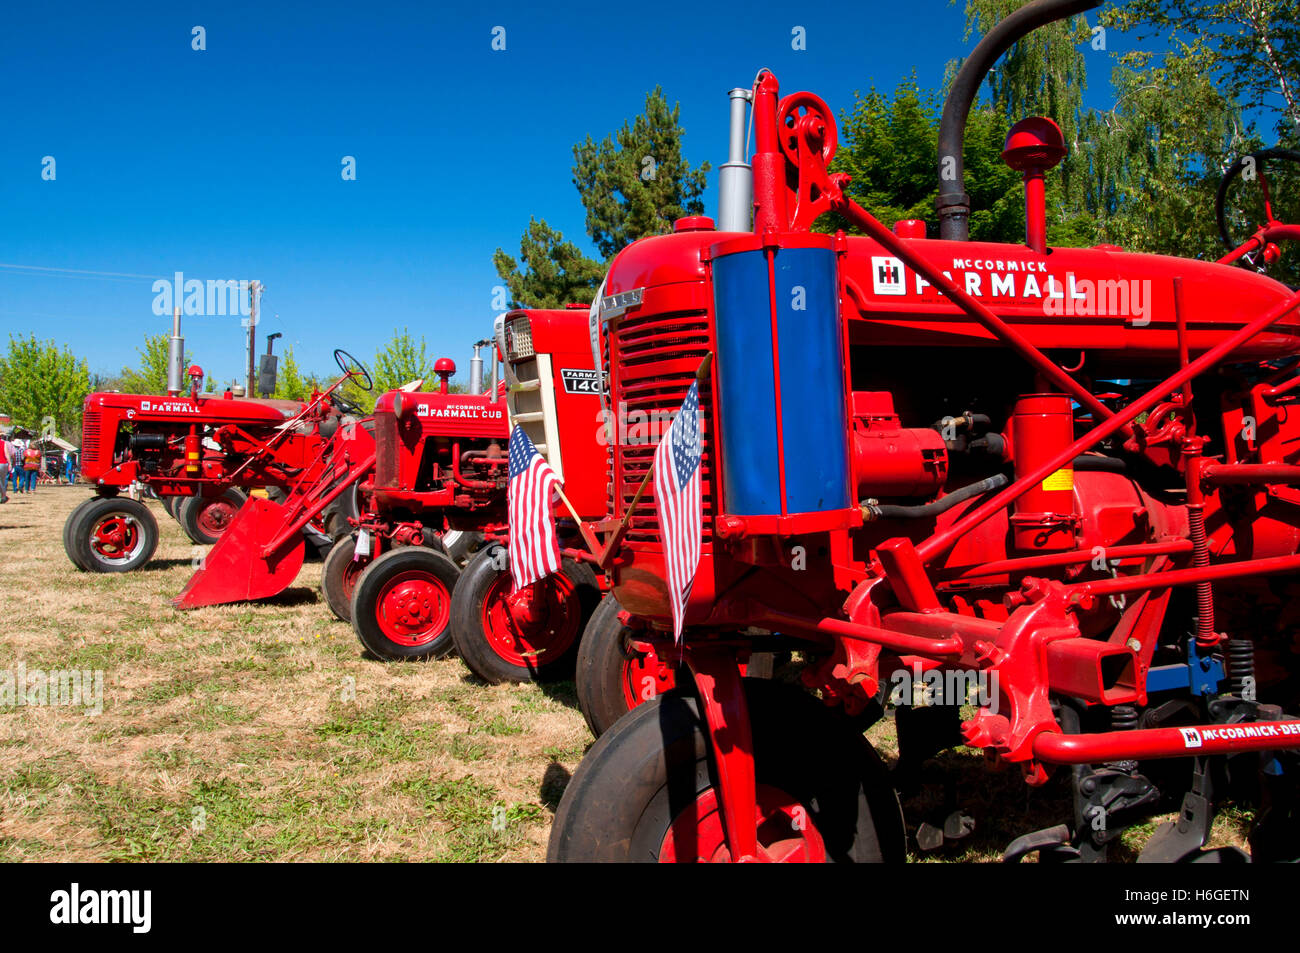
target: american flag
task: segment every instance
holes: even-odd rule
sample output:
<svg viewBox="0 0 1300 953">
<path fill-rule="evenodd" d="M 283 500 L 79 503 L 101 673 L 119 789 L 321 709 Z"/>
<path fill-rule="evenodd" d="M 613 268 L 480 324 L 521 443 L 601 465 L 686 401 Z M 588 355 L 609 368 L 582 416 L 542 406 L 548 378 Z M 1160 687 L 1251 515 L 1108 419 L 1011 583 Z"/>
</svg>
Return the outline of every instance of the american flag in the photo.
<svg viewBox="0 0 1300 953">
<path fill-rule="evenodd" d="M 680 640 L 683 626 L 684 607 L 689 597 L 700 558 L 702 527 L 701 476 L 700 472 L 701 446 L 698 382 L 694 382 L 687 393 L 681 409 L 663 436 L 655 452 L 653 463 L 655 492 L 666 565 L 675 639 Z"/>
<path fill-rule="evenodd" d="M 508 552 L 512 576 L 517 590 L 559 570 L 561 558 L 552 509 L 552 492 L 559 482 L 555 473 L 519 425 L 513 428 L 509 442 L 508 518 L 510 530 Z"/>
</svg>

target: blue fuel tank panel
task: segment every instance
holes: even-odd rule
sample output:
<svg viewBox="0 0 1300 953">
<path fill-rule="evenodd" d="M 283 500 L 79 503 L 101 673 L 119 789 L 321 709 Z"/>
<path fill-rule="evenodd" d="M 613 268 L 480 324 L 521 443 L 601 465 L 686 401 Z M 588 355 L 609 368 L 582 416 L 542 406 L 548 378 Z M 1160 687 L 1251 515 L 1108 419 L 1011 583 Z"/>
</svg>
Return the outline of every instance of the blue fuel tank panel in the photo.
<svg viewBox="0 0 1300 953">
<path fill-rule="evenodd" d="M 827 238 L 826 247 L 806 247 L 807 235 L 799 247 L 720 251 L 713 264 L 722 456 L 726 513 L 745 516 L 811 513 L 843 509 L 850 505 L 844 371 L 835 255 Z"/>
</svg>

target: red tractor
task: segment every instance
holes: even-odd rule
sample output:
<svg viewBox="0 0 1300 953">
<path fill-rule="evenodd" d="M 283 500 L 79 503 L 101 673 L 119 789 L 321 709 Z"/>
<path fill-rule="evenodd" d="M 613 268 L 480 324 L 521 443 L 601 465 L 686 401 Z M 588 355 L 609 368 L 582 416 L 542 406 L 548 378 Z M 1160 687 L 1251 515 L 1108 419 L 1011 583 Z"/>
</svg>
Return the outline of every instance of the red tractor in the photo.
<svg viewBox="0 0 1300 953">
<path fill-rule="evenodd" d="M 62 538 L 69 558 L 80 570 L 124 573 L 138 568 L 150 559 L 159 540 L 157 523 L 146 505 L 121 491 L 143 490 L 158 496 L 196 543 L 216 543 L 252 491 L 282 492 L 305 475 L 315 478 L 325 444 L 356 409 L 340 397 L 339 390 L 347 380 L 369 380 L 363 368 L 343 350 L 334 351 L 343 375 L 324 391 L 315 391 L 308 402 L 237 398 L 229 391 L 217 396 L 200 394 L 203 371 L 197 366 L 189 367 L 190 393 L 181 393 L 178 370 L 172 370 L 171 392 L 165 397 L 95 392 L 85 400 L 82 446 L 82 477 L 95 488 L 95 496 L 76 507 L 66 521 Z"/>
<path fill-rule="evenodd" d="M 680 664 L 681 690 L 660 694 L 617 719 L 590 749 L 563 795 L 550 838 L 552 861 L 893 861 L 907 846 L 894 781 L 862 734 L 890 700 L 898 704 L 899 770 L 961 743 L 1018 768 L 1033 787 L 1061 771 L 1073 803 L 1059 823 L 1006 844 L 1006 860 L 1098 861 L 1131 824 L 1181 805 L 1178 821 L 1160 826 L 1141 852 L 1143 861 L 1241 860 L 1239 849 L 1206 847 L 1215 803 L 1243 787 L 1264 795 L 1250 843 L 1256 859 L 1297 857 L 1298 629 L 1285 613 L 1300 570 L 1300 383 L 1300 294 L 1259 272 L 1300 228 L 1270 220 L 1218 263 L 1098 248 L 1047 247 L 1043 177 L 1065 154 L 1059 130 L 1046 118 L 1016 124 L 1003 157 L 1025 176 L 1026 244 L 971 243 L 960 160 L 965 117 L 988 66 L 1034 26 L 1096 6 L 1099 0 L 1035 0 L 992 29 L 955 78 L 940 133 L 939 237 L 912 220 L 888 228 L 844 193 L 848 178 L 826 171 L 836 149 L 836 122 L 825 102 L 805 91 L 780 98 L 776 77 L 764 70 L 733 116 L 731 169 L 744 170 L 744 102 L 753 102 L 752 196 L 723 187 L 722 231 L 699 219 L 628 246 L 611 263 L 598 325 L 609 372 L 599 383 L 612 406 L 672 415 L 703 364 L 700 406 L 703 541 L 676 642 L 655 481 L 640 494 L 657 442 L 620 439 L 611 447 L 609 506 L 596 532 L 618 606 L 595 616 L 583 639 L 606 667 L 578 671 L 609 699 L 626 682 L 627 644 Z M 806 662 L 794 681 L 742 679 L 741 662 L 761 651 L 799 651 Z M 822 213 L 835 212 L 862 234 L 812 232 Z M 938 689 L 928 707 L 909 706 L 917 682 Z M 1251 253 L 1256 269 L 1234 266 Z"/>
<path fill-rule="evenodd" d="M 364 646 L 375 656 L 393 660 L 441 657 L 457 647 L 470 668 L 490 682 L 548 677 L 571 669 L 580 634 L 599 597 L 599 582 L 588 564 L 593 558 L 577 529 L 577 515 L 587 517 L 604 512 L 604 454 L 599 401 L 592 387 L 593 362 L 583 310 L 520 310 L 500 318 L 497 347 L 506 358 L 506 379 L 481 393 L 451 394 L 448 381 L 456 366 L 445 357 L 434 366 L 442 381 L 438 393 L 392 390 L 377 399 L 366 445 L 353 447 L 346 431 L 317 481 L 301 481 L 282 503 L 252 501 L 175 602 L 182 608 L 274 595 L 292 582 L 301 563 L 296 538 L 304 523 L 337 499 L 351 499 L 353 532 L 337 540 L 322 569 L 322 595 L 336 616 L 351 623 Z M 562 573 L 513 593 L 507 554 L 507 441 L 511 421 L 524 428 L 564 482 L 566 498 L 578 514 L 557 503 L 558 528 L 565 548 Z M 481 390 L 477 353 L 470 389 Z"/>
</svg>

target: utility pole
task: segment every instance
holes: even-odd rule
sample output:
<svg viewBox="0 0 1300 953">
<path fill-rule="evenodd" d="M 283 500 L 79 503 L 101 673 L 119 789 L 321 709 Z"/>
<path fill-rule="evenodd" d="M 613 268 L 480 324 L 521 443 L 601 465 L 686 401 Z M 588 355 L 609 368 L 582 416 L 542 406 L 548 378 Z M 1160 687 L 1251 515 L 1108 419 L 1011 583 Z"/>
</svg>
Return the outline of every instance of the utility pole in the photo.
<svg viewBox="0 0 1300 953">
<path fill-rule="evenodd" d="M 255 335 L 257 322 L 258 300 L 264 288 L 261 282 L 257 280 L 252 280 L 249 285 L 250 303 L 250 314 L 248 318 L 248 328 L 246 344 L 246 357 L 247 383 L 245 394 L 250 397 L 256 395 L 255 360 Z"/>
</svg>

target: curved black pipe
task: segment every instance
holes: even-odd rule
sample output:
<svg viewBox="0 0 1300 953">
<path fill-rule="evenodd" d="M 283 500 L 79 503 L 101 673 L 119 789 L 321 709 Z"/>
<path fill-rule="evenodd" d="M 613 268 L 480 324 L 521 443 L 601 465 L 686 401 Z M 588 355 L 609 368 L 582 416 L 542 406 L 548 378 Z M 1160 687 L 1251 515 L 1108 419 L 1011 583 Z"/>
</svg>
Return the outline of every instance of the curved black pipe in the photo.
<svg viewBox="0 0 1300 953">
<path fill-rule="evenodd" d="M 1046 24 L 1085 12 L 1101 5 L 1104 0 L 1034 0 L 1004 18 L 983 37 L 959 70 L 944 104 L 938 139 L 939 192 L 936 202 L 939 220 L 940 238 L 961 241 L 969 240 L 970 199 L 964 189 L 963 145 L 965 129 L 970 109 L 981 84 L 992 66 L 1010 46 L 1030 32 Z"/>
<path fill-rule="evenodd" d="M 961 488 L 930 503 L 921 505 L 892 505 L 870 504 L 864 507 L 871 519 L 922 518 L 936 516 L 964 501 L 1007 486 L 1011 481 L 1006 474 L 997 474 L 993 476 Z"/>
</svg>

